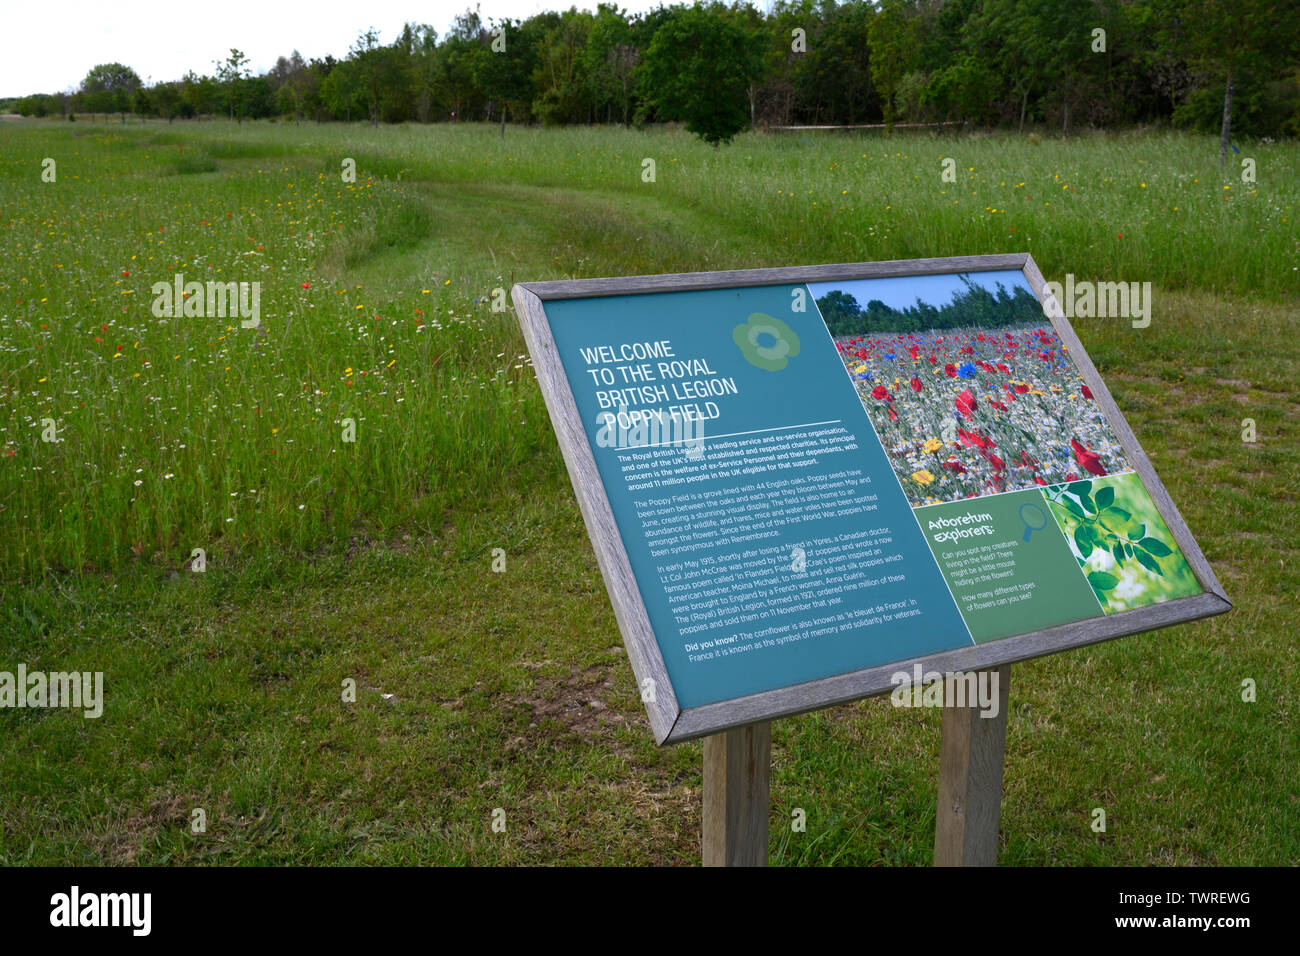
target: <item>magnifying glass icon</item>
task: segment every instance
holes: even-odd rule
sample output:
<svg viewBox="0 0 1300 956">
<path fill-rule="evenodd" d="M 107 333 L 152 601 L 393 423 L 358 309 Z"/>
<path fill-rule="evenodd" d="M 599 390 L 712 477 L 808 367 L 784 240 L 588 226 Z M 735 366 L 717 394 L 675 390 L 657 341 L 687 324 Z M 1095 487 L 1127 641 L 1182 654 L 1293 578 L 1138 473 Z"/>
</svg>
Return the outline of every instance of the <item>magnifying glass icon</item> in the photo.
<svg viewBox="0 0 1300 956">
<path fill-rule="evenodd" d="M 1047 524 L 1047 516 L 1043 509 L 1036 504 L 1027 502 L 1020 507 L 1019 516 L 1025 529 L 1022 539 L 1025 542 L 1029 542 L 1032 532 L 1043 530 Z M 1026 516 L 1026 512 L 1037 515 L 1041 520 L 1036 524 L 1032 524 Z"/>
</svg>

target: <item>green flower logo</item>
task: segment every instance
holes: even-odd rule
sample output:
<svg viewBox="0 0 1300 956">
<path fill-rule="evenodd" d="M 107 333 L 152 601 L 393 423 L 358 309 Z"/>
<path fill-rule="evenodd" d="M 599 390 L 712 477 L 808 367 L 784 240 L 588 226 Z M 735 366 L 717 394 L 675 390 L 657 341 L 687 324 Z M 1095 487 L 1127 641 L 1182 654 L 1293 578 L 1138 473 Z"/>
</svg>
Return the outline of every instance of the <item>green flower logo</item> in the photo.
<svg viewBox="0 0 1300 956">
<path fill-rule="evenodd" d="M 788 359 L 798 355 L 800 350 L 799 338 L 784 321 L 763 313 L 752 313 L 746 322 L 735 327 L 733 331 L 733 339 L 748 362 L 756 367 L 770 371 L 778 371 L 784 369 L 788 363 Z"/>
</svg>

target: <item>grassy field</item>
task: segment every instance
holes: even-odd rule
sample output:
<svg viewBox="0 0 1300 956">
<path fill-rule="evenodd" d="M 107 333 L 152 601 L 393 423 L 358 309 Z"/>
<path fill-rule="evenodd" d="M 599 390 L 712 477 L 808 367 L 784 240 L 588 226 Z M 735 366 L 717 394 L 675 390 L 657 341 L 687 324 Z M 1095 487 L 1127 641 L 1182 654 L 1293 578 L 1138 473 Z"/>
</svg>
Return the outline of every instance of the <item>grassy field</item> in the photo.
<svg viewBox="0 0 1300 956">
<path fill-rule="evenodd" d="M 1073 323 L 1237 607 L 1230 615 L 1013 667 L 1000 859 L 1009 864 L 1300 864 L 1299 654 L 1294 619 L 1299 512 L 1296 381 L 1300 373 L 1300 146 L 1242 143 L 1259 181 L 1219 173 L 1212 139 L 1151 132 L 1079 138 L 747 135 L 716 151 L 676 131 L 578 130 L 324 126 L 3 122 L 0 141 L 0 668 L 104 671 L 106 710 L 96 721 L 62 710 L 0 710 L 0 863 L 689 863 L 699 860 L 700 744 L 655 748 L 513 314 L 492 311 L 493 290 L 524 280 L 1020 251 L 1031 252 L 1047 277 L 1153 282 L 1152 325 L 1083 318 Z M 786 864 L 929 864 L 933 838 L 939 715 L 870 700 L 775 724 L 771 859 Z M 261 283 L 260 322 L 155 316 L 151 286 L 174 277 Z M 793 808 L 807 811 L 807 832 L 789 832 Z M 1107 810 L 1107 833 L 1090 830 L 1093 807 Z M 193 809 L 206 811 L 207 833 L 190 832 Z M 493 548 L 506 550 L 506 573 L 491 573 Z M 357 703 L 339 699 L 346 678 L 357 681 Z M 1242 419 L 1254 419 L 1259 440 L 1243 443 Z M 1257 702 L 1241 701 L 1243 679 L 1257 682 Z M 943 158 L 954 158 L 958 182 L 943 182 Z M 493 809 L 506 811 L 506 833 L 491 831 Z M 204 549 L 206 572 L 190 570 L 194 548 Z M 45 157 L 55 160 L 56 182 L 41 181 Z"/>
</svg>

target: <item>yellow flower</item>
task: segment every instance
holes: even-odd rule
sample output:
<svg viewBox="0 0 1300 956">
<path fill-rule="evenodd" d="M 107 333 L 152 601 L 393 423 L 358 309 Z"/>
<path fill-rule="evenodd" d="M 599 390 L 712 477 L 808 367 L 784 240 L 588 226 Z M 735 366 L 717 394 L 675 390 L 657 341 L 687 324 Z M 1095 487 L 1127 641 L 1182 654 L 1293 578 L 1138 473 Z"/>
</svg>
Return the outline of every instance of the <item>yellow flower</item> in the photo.
<svg viewBox="0 0 1300 956">
<path fill-rule="evenodd" d="M 931 453 L 943 448 L 943 444 L 933 437 L 930 437 L 923 446 L 923 452 L 927 453 Z"/>
<path fill-rule="evenodd" d="M 927 470 L 921 469 L 911 475 L 911 478 L 918 483 L 925 485 L 931 483 L 935 480 L 935 476 Z"/>
</svg>

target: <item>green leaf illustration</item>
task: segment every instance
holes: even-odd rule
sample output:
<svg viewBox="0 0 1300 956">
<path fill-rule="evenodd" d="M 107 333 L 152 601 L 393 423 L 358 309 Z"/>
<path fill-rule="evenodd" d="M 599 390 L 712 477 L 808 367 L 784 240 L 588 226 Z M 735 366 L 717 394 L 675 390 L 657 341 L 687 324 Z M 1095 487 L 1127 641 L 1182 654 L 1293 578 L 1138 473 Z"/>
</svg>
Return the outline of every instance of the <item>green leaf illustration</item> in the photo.
<svg viewBox="0 0 1300 956">
<path fill-rule="evenodd" d="M 1164 557 L 1172 554 L 1172 550 L 1159 539 L 1152 537 L 1144 537 L 1138 542 L 1141 547 L 1152 554 L 1158 557 Z"/>
<path fill-rule="evenodd" d="M 1074 537 L 1075 542 L 1080 554 L 1085 558 L 1089 557 L 1096 546 L 1092 533 L 1087 525 L 1081 525 L 1075 530 Z"/>
<path fill-rule="evenodd" d="M 1135 550 L 1135 556 L 1139 562 L 1148 570 L 1157 575 L 1163 576 L 1163 573 L 1159 565 L 1154 558 L 1141 549 Z"/>
<path fill-rule="evenodd" d="M 1096 492 L 1095 499 L 1098 509 L 1104 510 L 1112 504 L 1115 498 L 1115 490 L 1111 487 L 1103 487 Z"/>
<path fill-rule="evenodd" d="M 1119 579 L 1108 573 L 1099 571 L 1095 571 L 1088 574 L 1088 581 L 1095 589 L 1103 591 L 1112 590 L 1118 585 Z"/>
<path fill-rule="evenodd" d="M 1073 499 L 1063 497 L 1061 503 L 1073 514 L 1078 518 L 1085 521 L 1087 517 L 1081 507 Z"/>
<path fill-rule="evenodd" d="M 1072 482 L 1067 486 L 1067 490 L 1071 493 L 1081 497 L 1089 493 L 1091 489 L 1091 483 L 1087 481 Z"/>
<path fill-rule="evenodd" d="M 1124 522 L 1131 520 L 1131 513 L 1123 508 L 1112 506 L 1109 510 L 1110 514 L 1115 517 Z"/>
</svg>

